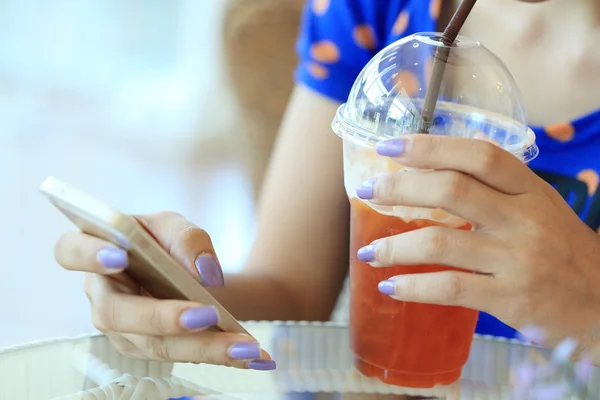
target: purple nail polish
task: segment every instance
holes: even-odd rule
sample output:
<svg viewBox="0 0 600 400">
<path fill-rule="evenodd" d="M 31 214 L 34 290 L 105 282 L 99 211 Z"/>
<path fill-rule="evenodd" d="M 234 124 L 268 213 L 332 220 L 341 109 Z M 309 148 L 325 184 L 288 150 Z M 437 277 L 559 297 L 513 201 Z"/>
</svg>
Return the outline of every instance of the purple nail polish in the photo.
<svg viewBox="0 0 600 400">
<path fill-rule="evenodd" d="M 405 146 L 405 140 L 400 138 L 391 139 L 379 142 L 376 145 L 376 150 L 379 155 L 391 157 L 395 157 L 400 156 L 404 152 Z"/>
<path fill-rule="evenodd" d="M 105 268 L 112 269 L 122 269 L 128 266 L 128 258 L 127 253 L 125 250 L 118 248 L 109 248 L 111 247 L 99 250 L 96 256 L 97 261 L 101 263 Z"/>
<path fill-rule="evenodd" d="M 375 246 L 373 245 L 368 245 L 359 249 L 357 253 L 357 256 L 360 261 L 367 263 L 371 262 L 375 260 Z"/>
<path fill-rule="evenodd" d="M 524 341 L 531 342 L 538 345 L 543 345 L 546 340 L 546 334 L 543 329 L 537 326 L 533 325 L 528 325 L 523 327 L 520 331 L 518 335 L 520 339 Z"/>
<path fill-rule="evenodd" d="M 557 383 L 553 383 L 540 385 L 537 387 L 532 388 L 530 392 L 531 398 L 537 399 L 556 400 L 568 398 L 567 395 L 569 391 L 569 387 L 567 382 L 561 382 Z"/>
<path fill-rule="evenodd" d="M 566 364 L 572 356 L 576 350 L 578 346 L 578 344 L 576 340 L 570 338 L 566 338 L 559 343 L 554 349 L 552 353 L 552 361 L 559 365 Z"/>
<path fill-rule="evenodd" d="M 357 188 L 356 193 L 359 198 L 362 199 L 368 200 L 373 198 L 374 196 L 374 185 L 375 181 L 376 180 L 372 179 L 363 183 Z"/>
<path fill-rule="evenodd" d="M 220 266 L 212 255 L 201 255 L 196 259 L 195 264 L 197 269 L 203 282 L 207 286 L 211 287 L 224 286 L 224 281 L 223 274 Z"/>
<path fill-rule="evenodd" d="M 387 281 L 383 281 L 378 284 L 378 290 L 382 293 L 386 295 L 393 295 L 395 291 L 395 286 L 394 282 L 390 280 L 385 280 Z"/>
<path fill-rule="evenodd" d="M 517 385 L 527 387 L 529 387 L 534 384 L 535 378 L 535 366 L 527 363 L 523 363 L 525 364 L 519 366 L 516 371 Z"/>
<path fill-rule="evenodd" d="M 180 324 L 185 328 L 191 330 L 195 330 L 205 328 L 216 325 L 219 320 L 217 311 L 215 307 L 211 306 L 203 307 L 192 308 L 187 310 L 181 315 L 180 320 Z"/>
<path fill-rule="evenodd" d="M 582 382 L 587 383 L 594 368 L 591 358 L 584 356 L 581 361 L 576 364 L 574 368 L 575 374 L 581 383 Z"/>
<path fill-rule="evenodd" d="M 235 359 L 242 360 L 249 360 L 259 358 L 261 354 L 261 350 L 259 344 L 255 342 L 244 342 L 235 344 L 229 348 L 229 353 L 230 357 Z"/>
<path fill-rule="evenodd" d="M 271 360 L 254 360 L 248 363 L 248 368 L 253 370 L 262 371 L 267 371 L 274 370 L 276 369 L 276 365 L 275 361 Z"/>
</svg>

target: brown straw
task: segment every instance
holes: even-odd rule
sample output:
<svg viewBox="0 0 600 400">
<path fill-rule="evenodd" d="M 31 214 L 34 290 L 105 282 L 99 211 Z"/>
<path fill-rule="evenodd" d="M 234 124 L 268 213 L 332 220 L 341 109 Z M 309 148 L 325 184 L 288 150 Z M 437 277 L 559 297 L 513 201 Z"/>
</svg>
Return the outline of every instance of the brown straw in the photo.
<svg viewBox="0 0 600 400">
<path fill-rule="evenodd" d="M 432 123 L 436 105 L 440 90 L 443 77 L 451 48 L 477 0 L 463 0 L 456 11 L 442 35 L 441 40 L 444 46 L 437 48 L 434 60 L 430 82 L 426 94 L 422 111 L 420 133 L 429 133 L 429 128 Z"/>
</svg>

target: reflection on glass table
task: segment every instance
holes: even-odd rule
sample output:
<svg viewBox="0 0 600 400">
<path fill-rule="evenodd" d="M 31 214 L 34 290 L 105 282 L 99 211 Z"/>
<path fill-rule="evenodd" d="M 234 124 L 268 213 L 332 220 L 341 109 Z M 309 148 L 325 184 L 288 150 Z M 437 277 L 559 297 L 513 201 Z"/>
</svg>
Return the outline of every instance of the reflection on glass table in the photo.
<svg viewBox="0 0 600 400">
<path fill-rule="evenodd" d="M 397 399 L 404 400 L 430 398 L 453 399 L 515 399 L 514 386 L 515 374 L 525 362 L 535 366 L 534 376 L 543 376 L 549 352 L 517 341 L 510 341 L 478 336 L 473 342 L 470 359 L 464 368 L 461 380 L 453 385 L 428 389 L 411 389 L 389 386 L 374 379 L 363 377 L 353 369 L 347 326 L 341 324 L 245 322 L 245 326 L 278 362 L 278 370 L 270 372 L 251 371 L 207 365 L 172 364 L 135 360 L 122 356 L 115 351 L 105 337 L 99 335 L 52 341 L 0 351 L 0 399 L 92 399 L 97 400 L 120 399 L 176 399 L 180 398 L 209 399 L 274 399 L 278 400 Z M 596 367 L 590 375 L 585 399 L 600 399 L 600 371 Z M 559 384 L 566 381 L 562 371 L 554 371 L 551 381 Z"/>
</svg>

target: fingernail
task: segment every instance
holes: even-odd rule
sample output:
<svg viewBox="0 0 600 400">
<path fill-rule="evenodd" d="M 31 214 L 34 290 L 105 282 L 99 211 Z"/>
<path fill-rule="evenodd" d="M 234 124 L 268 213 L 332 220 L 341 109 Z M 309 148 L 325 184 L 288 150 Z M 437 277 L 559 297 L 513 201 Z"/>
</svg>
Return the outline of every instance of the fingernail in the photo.
<svg viewBox="0 0 600 400">
<path fill-rule="evenodd" d="M 405 139 L 395 138 L 397 139 L 392 139 L 379 142 L 376 145 L 376 150 L 379 155 L 391 157 L 396 157 L 402 155 L 405 149 Z"/>
<path fill-rule="evenodd" d="M 195 330 L 205 328 L 216 325 L 219 320 L 218 314 L 216 308 L 212 306 L 202 307 L 192 308 L 187 310 L 181 315 L 180 320 L 180 325 L 189 330 Z"/>
<path fill-rule="evenodd" d="M 259 358 L 261 354 L 261 350 L 259 344 L 255 342 L 244 342 L 235 344 L 229 348 L 229 353 L 230 357 L 235 359 L 242 360 L 246 360 Z"/>
<path fill-rule="evenodd" d="M 552 359 L 555 363 L 560 364 L 564 364 L 568 362 L 576 350 L 578 346 L 577 341 L 571 338 L 567 338 L 562 341 L 557 345 L 553 351 L 552 355 Z"/>
<path fill-rule="evenodd" d="M 592 359 L 586 356 L 583 356 L 580 361 L 575 365 L 574 370 L 576 375 L 580 382 L 584 382 L 587 383 L 593 370 L 594 370 Z"/>
<path fill-rule="evenodd" d="M 395 286 L 394 282 L 390 280 L 385 280 L 387 281 L 383 281 L 378 284 L 378 290 L 382 293 L 386 295 L 393 295 L 395 291 Z"/>
<path fill-rule="evenodd" d="M 533 325 L 527 325 L 520 329 L 518 335 L 521 340 L 531 342 L 538 345 L 543 345 L 546 340 L 546 335 L 545 331 L 541 328 L 537 326 Z"/>
<path fill-rule="evenodd" d="M 371 262 L 375 260 L 375 246 L 373 245 L 368 245 L 359 249 L 357 253 L 357 256 L 359 260 L 366 263 Z"/>
<path fill-rule="evenodd" d="M 196 267 L 204 284 L 209 287 L 224 286 L 224 281 L 223 274 L 220 266 L 212 255 L 204 254 L 198 257 L 195 262 Z"/>
<path fill-rule="evenodd" d="M 273 360 L 254 360 L 248 363 L 248 368 L 254 370 L 260 371 L 264 371 L 275 370 L 276 368 L 276 362 Z"/>
<path fill-rule="evenodd" d="M 105 268 L 114 269 L 122 269 L 128 266 L 128 259 L 127 252 L 122 249 L 114 247 L 115 248 L 110 247 L 99 250 L 96 256 L 97 261 L 101 263 Z"/>
<path fill-rule="evenodd" d="M 359 198 L 362 199 L 368 200 L 373 198 L 374 196 L 374 185 L 375 181 L 376 180 L 372 179 L 363 183 L 357 188 L 356 193 Z"/>
</svg>

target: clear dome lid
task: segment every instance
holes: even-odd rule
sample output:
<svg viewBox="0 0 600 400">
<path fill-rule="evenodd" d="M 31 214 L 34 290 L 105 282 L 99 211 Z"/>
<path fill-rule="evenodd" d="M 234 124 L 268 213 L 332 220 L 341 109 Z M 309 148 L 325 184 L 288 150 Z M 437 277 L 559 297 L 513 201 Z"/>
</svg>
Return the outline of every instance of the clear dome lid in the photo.
<svg viewBox="0 0 600 400">
<path fill-rule="evenodd" d="M 432 134 L 488 140 L 511 152 L 527 163 L 538 155 L 534 132 L 528 127 L 522 96 L 512 76 L 502 61 L 478 41 L 460 35 L 450 47 L 442 42 L 440 33 L 419 33 L 407 37 L 388 46 L 376 55 L 364 68 L 355 82 L 346 103 L 340 107 L 331 127 L 341 137 L 371 145 L 381 140 L 400 136 L 404 134 L 421 132 L 425 129 Z M 432 119 L 424 120 L 422 115 L 426 96 L 430 84 L 436 56 L 441 64 L 440 55 L 445 50 L 447 56 Z"/>
</svg>

